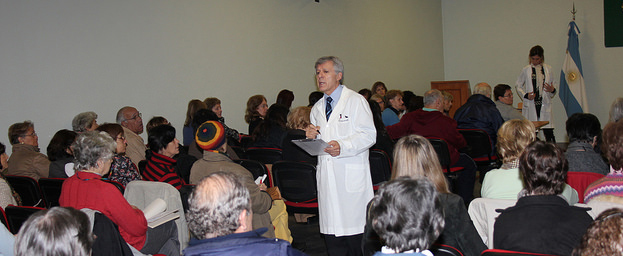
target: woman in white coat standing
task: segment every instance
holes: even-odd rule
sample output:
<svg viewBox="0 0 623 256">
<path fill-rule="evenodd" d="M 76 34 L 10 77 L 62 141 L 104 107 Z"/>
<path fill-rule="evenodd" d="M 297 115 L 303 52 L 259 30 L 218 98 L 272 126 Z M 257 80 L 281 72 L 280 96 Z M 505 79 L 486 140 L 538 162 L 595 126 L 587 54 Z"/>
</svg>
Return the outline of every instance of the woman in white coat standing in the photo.
<svg viewBox="0 0 623 256">
<path fill-rule="evenodd" d="M 530 49 L 529 58 L 530 64 L 523 68 L 516 82 L 516 90 L 519 96 L 523 101 L 522 115 L 531 121 L 550 121 L 548 125 L 542 127 L 546 140 L 556 143 L 553 131 L 554 127 L 552 121 L 552 102 L 557 90 L 554 85 L 551 66 L 543 63 L 544 59 L 544 51 L 541 46 L 537 45 Z"/>
</svg>

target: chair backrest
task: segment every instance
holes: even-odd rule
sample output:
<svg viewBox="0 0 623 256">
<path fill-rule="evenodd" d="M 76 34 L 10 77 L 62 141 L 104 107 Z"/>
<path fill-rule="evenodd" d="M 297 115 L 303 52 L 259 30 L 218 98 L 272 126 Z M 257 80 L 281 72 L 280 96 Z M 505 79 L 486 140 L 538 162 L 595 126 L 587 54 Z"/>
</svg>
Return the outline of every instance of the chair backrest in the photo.
<svg viewBox="0 0 623 256">
<path fill-rule="evenodd" d="M 371 149 L 369 155 L 370 169 L 372 180 L 373 185 L 378 185 L 383 182 L 387 181 L 391 178 L 391 174 L 392 164 L 390 158 L 384 151 L 376 149 Z"/>
<path fill-rule="evenodd" d="M 547 254 L 523 252 L 504 250 L 498 249 L 488 249 L 484 251 L 483 251 L 481 255 L 482 256 L 551 256 Z"/>
<path fill-rule="evenodd" d="M 102 179 L 102 181 L 112 184 L 116 187 L 118 188 L 122 195 L 123 193 L 124 195 L 125 190 L 125 186 L 124 186 L 120 183 L 116 181 L 106 179 Z"/>
<path fill-rule="evenodd" d="M 442 244 L 434 244 L 429 250 L 436 256 L 463 256 L 462 252 L 456 248 L 448 245 Z"/>
<path fill-rule="evenodd" d="M 447 142 L 445 140 L 438 138 L 429 137 L 427 138 L 433 147 L 436 152 L 440 162 L 441 166 L 448 172 L 449 172 L 451 161 L 450 155 Z"/>
<path fill-rule="evenodd" d="M 45 202 L 38 184 L 36 180 L 30 177 L 24 176 L 6 175 L 6 179 L 9 183 L 20 196 L 22 200 L 22 204 L 25 206 L 46 207 Z"/>
<path fill-rule="evenodd" d="M 481 198 L 476 198 L 469 203 L 468 213 L 473 224 L 482 240 L 489 248 L 493 248 L 493 240 L 494 224 L 497 217 L 500 213 L 495 210 L 497 209 L 505 209 L 516 204 L 516 200 Z"/>
<path fill-rule="evenodd" d="M 273 164 L 278 161 L 282 160 L 282 150 L 278 148 L 271 148 L 255 147 L 251 147 L 246 150 L 246 153 L 249 159 L 254 160 L 261 162 L 265 164 Z"/>
<path fill-rule="evenodd" d="M 272 165 L 272 170 L 276 185 L 279 189 L 283 198 L 288 201 L 295 202 L 304 202 L 316 199 L 317 197 L 316 167 L 308 163 L 288 161 L 278 161 Z"/>
<path fill-rule="evenodd" d="M 239 164 L 249 171 L 253 176 L 254 180 L 261 176 L 265 174 L 269 175 L 268 176 L 264 181 L 264 184 L 268 187 L 272 187 L 273 185 L 272 177 L 269 177 L 271 176 L 267 169 L 266 165 L 261 162 L 255 160 L 245 159 L 240 159 L 236 160 L 232 160 L 235 162 Z"/>
<path fill-rule="evenodd" d="M 240 146 L 244 149 L 248 148 L 248 147 L 253 141 L 253 140 L 252 136 L 248 135 L 240 135 Z"/>
<path fill-rule="evenodd" d="M 6 214 L 7 220 L 8 225 L 9 223 L 9 230 L 14 234 L 18 233 L 22 225 L 32 214 L 37 212 L 41 210 L 45 210 L 45 208 L 38 207 L 22 206 L 17 206 L 9 205 L 4 209 Z"/>
<path fill-rule="evenodd" d="M 0 208 L 0 221 L 7 229 L 7 230 L 11 231 L 10 227 L 8 223 L 7 217 L 5 212 L 4 209 Z"/>
<path fill-rule="evenodd" d="M 63 178 L 40 178 L 38 182 L 40 188 L 44 199 L 48 208 L 59 206 L 59 199 L 61 194 L 63 182 L 66 180 Z"/>
<path fill-rule="evenodd" d="M 590 184 L 599 179 L 605 176 L 605 175 L 597 173 L 585 172 L 567 172 L 567 183 L 578 192 L 579 203 L 584 203 L 584 194 L 586 189 Z"/>
<path fill-rule="evenodd" d="M 470 157 L 474 158 L 486 155 L 491 159 L 492 153 L 492 146 L 490 138 L 488 134 L 484 130 L 478 129 L 458 129 L 459 133 L 461 133 L 466 141 L 466 142 L 470 149 L 467 153 Z"/>
</svg>

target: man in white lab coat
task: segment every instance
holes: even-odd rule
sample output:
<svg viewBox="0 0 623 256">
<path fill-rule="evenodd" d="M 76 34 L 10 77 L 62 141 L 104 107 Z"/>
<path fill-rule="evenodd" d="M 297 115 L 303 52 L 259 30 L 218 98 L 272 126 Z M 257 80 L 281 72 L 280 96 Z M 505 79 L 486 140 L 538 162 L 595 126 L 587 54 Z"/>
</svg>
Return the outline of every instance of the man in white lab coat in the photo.
<svg viewBox="0 0 623 256">
<path fill-rule="evenodd" d="M 324 150 L 327 154 L 319 156 L 317 173 L 320 232 L 325 235 L 325 240 L 329 255 L 362 255 L 361 244 L 365 223 L 366 206 L 373 196 L 373 192 L 370 171 L 368 150 L 376 141 L 376 132 L 370 108 L 366 100 L 360 95 L 341 84 L 343 77 L 343 64 L 337 57 L 330 56 L 319 58 L 315 65 L 318 89 L 325 94 L 313 107 L 310 116 L 312 125 L 306 131 L 308 138 L 319 138 L 331 145 Z"/>
</svg>

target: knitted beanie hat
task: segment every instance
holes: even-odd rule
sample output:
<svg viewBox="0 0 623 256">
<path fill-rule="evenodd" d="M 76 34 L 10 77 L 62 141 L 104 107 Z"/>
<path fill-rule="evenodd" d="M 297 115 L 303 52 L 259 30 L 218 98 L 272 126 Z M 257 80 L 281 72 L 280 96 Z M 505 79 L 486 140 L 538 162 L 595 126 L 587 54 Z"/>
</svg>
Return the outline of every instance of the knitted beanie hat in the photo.
<svg viewBox="0 0 623 256">
<path fill-rule="evenodd" d="M 207 121 L 198 127 L 196 132 L 195 139 L 198 146 L 204 150 L 213 150 L 217 149 L 223 145 L 226 141 L 225 130 L 223 126 L 220 122 L 216 121 Z"/>
</svg>

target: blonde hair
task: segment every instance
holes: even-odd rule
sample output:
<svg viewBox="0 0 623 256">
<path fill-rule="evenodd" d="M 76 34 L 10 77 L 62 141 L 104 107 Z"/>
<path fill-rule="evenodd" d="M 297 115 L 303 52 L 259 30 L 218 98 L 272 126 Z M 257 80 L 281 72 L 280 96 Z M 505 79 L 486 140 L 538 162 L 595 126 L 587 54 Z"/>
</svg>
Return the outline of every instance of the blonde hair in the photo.
<svg viewBox="0 0 623 256">
<path fill-rule="evenodd" d="M 506 122 L 502 125 L 498 131 L 497 140 L 497 149 L 504 162 L 511 162 L 517 159 L 528 145 L 536 139 L 536 132 L 535 127 L 531 121 L 527 120 L 514 119 Z"/>
<path fill-rule="evenodd" d="M 412 178 L 425 178 L 432 182 L 440 193 L 450 193 L 448 184 L 445 175 L 444 175 L 437 155 L 433 147 L 427 139 L 418 135 L 409 135 L 404 137 L 403 137 L 395 144 L 394 153 L 394 164 L 392 174 L 392 179 L 403 176 L 408 176 Z"/>
<path fill-rule="evenodd" d="M 286 127 L 289 129 L 303 129 L 307 127 L 311 124 L 310 121 L 310 117 L 311 107 L 303 106 L 299 106 L 301 107 L 297 107 L 290 112 L 287 117 L 287 122 Z"/>
</svg>

